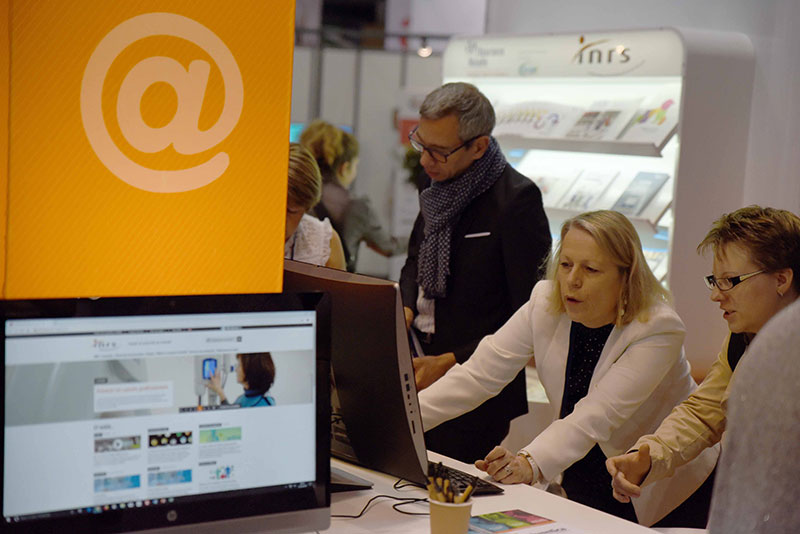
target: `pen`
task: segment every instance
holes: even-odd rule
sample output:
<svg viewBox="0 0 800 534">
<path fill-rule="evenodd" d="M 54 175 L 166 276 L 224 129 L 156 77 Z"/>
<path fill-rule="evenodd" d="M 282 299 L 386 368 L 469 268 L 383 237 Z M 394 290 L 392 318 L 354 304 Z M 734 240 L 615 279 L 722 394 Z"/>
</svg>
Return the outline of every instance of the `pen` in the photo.
<svg viewBox="0 0 800 534">
<path fill-rule="evenodd" d="M 468 499 L 474 488 L 473 484 L 469 484 L 462 493 L 456 496 L 453 502 L 458 503 L 463 503 Z"/>
<path fill-rule="evenodd" d="M 466 501 L 469 497 L 474 489 L 474 488 L 477 483 L 478 478 L 477 476 L 473 476 L 470 482 L 463 492 L 456 496 L 453 502 L 458 503 L 462 503 Z"/>
</svg>

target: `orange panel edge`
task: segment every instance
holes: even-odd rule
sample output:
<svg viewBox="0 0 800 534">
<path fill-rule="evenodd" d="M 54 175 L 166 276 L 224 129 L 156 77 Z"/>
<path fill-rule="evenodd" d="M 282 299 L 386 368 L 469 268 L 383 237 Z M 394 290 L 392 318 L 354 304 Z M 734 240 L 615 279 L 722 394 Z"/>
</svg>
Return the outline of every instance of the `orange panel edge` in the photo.
<svg viewBox="0 0 800 534">
<path fill-rule="evenodd" d="M 2 286 L 0 293 L 0 298 L 6 298 L 6 278 L 7 230 L 9 171 L 9 98 L 10 76 L 10 22 L 12 2 L 9 0 L 0 16 L 0 80 L 0 130 L 0 247 L 2 247 L 2 260 L 0 264 L 0 282 Z"/>
</svg>

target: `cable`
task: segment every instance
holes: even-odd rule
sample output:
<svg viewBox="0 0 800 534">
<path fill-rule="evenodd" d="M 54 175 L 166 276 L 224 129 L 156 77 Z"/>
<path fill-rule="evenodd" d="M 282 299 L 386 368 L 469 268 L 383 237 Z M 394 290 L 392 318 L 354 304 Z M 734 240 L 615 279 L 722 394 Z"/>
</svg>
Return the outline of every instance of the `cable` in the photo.
<svg viewBox="0 0 800 534">
<path fill-rule="evenodd" d="M 399 509 L 398 506 L 403 506 L 407 504 L 422 502 L 429 502 L 427 498 L 410 498 L 404 502 L 395 503 L 392 506 L 393 509 L 398 512 L 405 515 L 420 516 L 427 516 L 431 513 L 419 512 L 407 512 Z"/>
<path fill-rule="evenodd" d="M 401 478 L 394 483 L 393 488 L 395 490 L 400 490 L 409 487 L 419 488 L 423 487 L 418 484 L 408 480 Z"/>
<path fill-rule="evenodd" d="M 369 499 L 360 512 L 356 515 L 332 514 L 330 518 L 341 518 L 356 519 L 362 517 L 373 502 L 380 498 L 386 498 L 395 500 L 400 502 L 394 504 L 393 509 L 398 512 L 407 515 L 427 515 L 429 514 L 421 513 L 405 512 L 395 507 L 398 506 L 419 502 L 427 502 L 427 498 L 421 498 L 399 497 L 380 494 Z"/>
</svg>

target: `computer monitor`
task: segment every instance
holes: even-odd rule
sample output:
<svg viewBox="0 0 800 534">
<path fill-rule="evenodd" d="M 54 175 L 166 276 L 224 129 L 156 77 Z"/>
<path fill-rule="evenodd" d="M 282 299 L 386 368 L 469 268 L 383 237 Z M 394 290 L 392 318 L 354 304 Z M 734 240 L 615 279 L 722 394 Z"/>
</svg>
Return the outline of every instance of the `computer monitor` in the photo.
<svg viewBox="0 0 800 534">
<path fill-rule="evenodd" d="M 400 291 L 397 283 L 368 276 L 340 271 L 285 259 L 284 268 L 284 291 L 324 291 L 331 296 L 332 318 L 332 338 L 331 355 L 335 393 L 334 416 L 343 419 L 346 437 L 334 426 L 331 448 L 332 455 L 420 484 L 426 483 L 428 463 Z"/>
<path fill-rule="evenodd" d="M 303 532 L 326 529 L 330 521 L 329 479 L 330 407 L 330 310 L 327 296 L 318 294 L 240 295 L 0 301 L 3 317 L 2 361 L 4 366 L 2 500 L 3 530 L 10 532 L 157 532 Z M 213 379 L 219 395 L 206 385 Z"/>
<path fill-rule="evenodd" d="M 296 143 L 300 141 L 300 137 L 303 131 L 308 124 L 304 122 L 290 122 L 290 127 L 289 142 Z M 352 134 L 353 132 L 353 127 L 346 125 L 340 124 L 336 126 L 346 132 Z"/>
</svg>

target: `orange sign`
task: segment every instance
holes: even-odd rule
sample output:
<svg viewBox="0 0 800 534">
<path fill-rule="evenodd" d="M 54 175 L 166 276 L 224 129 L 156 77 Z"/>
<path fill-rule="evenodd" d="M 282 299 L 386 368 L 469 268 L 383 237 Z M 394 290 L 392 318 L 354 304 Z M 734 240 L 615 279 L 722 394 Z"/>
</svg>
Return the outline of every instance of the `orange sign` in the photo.
<svg viewBox="0 0 800 534">
<path fill-rule="evenodd" d="M 227 4 L 211 0 L 101 2 L 82 0 L 69 2 L 12 2 L 0 31 L 6 31 L 4 60 L 9 67 L 7 102 L 9 137 L 0 154 L 8 158 L 4 205 L 7 212 L 3 298 L 275 292 L 281 291 L 291 82 L 294 2 L 290 0 L 241 0 Z"/>
</svg>

